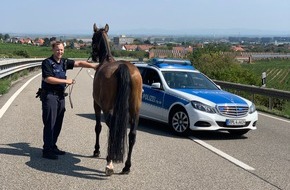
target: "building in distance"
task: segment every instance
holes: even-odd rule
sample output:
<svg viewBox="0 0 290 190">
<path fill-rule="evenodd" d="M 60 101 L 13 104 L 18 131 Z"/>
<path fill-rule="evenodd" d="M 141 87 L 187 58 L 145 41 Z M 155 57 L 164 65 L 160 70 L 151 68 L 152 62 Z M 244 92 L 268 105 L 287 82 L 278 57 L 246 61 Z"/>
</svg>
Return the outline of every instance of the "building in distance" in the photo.
<svg viewBox="0 0 290 190">
<path fill-rule="evenodd" d="M 114 45 L 118 45 L 116 46 L 128 44 L 133 44 L 134 40 L 135 39 L 131 37 L 127 37 L 124 35 L 122 35 L 118 37 L 114 37 L 113 39 Z"/>
</svg>

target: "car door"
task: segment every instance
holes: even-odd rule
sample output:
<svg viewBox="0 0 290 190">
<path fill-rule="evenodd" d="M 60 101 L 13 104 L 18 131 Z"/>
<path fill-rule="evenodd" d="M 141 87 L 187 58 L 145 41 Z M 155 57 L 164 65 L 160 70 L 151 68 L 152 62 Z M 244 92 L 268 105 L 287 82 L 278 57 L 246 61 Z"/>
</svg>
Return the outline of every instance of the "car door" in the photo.
<svg viewBox="0 0 290 190">
<path fill-rule="evenodd" d="M 163 120 L 164 116 L 164 111 L 163 107 L 164 103 L 164 90 L 163 90 L 160 77 L 157 71 L 153 69 L 149 68 L 147 68 L 143 73 L 143 87 L 142 104 L 142 108 L 140 114 L 150 118 L 153 118 L 159 120 Z M 161 84 L 161 88 L 157 88 L 152 86 L 153 83 L 159 83 Z"/>
</svg>

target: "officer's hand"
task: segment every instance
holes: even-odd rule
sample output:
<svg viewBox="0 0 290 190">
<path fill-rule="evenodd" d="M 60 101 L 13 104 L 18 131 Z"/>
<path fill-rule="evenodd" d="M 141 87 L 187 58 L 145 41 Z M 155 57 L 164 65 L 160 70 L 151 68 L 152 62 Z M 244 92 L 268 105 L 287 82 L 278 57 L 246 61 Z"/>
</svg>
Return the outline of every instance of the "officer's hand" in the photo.
<svg viewBox="0 0 290 190">
<path fill-rule="evenodd" d="M 73 79 L 67 79 L 67 83 L 68 85 L 75 84 L 76 81 Z"/>
<path fill-rule="evenodd" d="M 94 71 L 95 69 L 96 71 L 99 66 L 99 64 L 95 65 L 94 66 Z"/>
</svg>

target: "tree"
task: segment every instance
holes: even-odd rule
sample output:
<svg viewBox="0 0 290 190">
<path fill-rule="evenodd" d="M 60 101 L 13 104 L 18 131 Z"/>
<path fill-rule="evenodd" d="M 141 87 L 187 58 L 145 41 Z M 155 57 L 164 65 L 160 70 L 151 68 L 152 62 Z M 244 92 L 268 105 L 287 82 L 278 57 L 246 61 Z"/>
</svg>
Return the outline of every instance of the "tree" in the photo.
<svg viewBox="0 0 290 190">
<path fill-rule="evenodd" d="M 49 39 L 51 41 L 49 42 L 56 41 L 57 38 L 56 37 L 52 37 Z"/>
<path fill-rule="evenodd" d="M 44 38 L 44 41 L 43 46 L 45 46 L 49 47 L 50 45 L 50 40 L 48 38 Z"/>
<path fill-rule="evenodd" d="M 76 42 L 72 41 L 70 43 L 70 48 L 73 49 L 75 48 L 75 43 Z"/>
<path fill-rule="evenodd" d="M 148 40 L 146 40 L 145 39 L 144 44 L 146 44 L 150 45 L 152 43 Z"/>
<path fill-rule="evenodd" d="M 142 44 L 143 43 L 139 40 L 141 39 L 134 39 L 133 44 L 138 45 Z"/>
<path fill-rule="evenodd" d="M 260 82 L 260 78 L 251 71 L 241 67 L 241 65 L 235 60 L 233 56 L 223 54 L 221 51 L 214 46 L 206 46 L 208 47 L 198 49 L 193 52 L 189 57 L 189 58 L 197 69 L 204 73 L 212 79 L 231 82 L 245 84 L 256 85 Z"/>
<path fill-rule="evenodd" d="M 4 40 L 10 39 L 10 38 L 9 34 L 5 34 L 4 36 Z"/>
</svg>

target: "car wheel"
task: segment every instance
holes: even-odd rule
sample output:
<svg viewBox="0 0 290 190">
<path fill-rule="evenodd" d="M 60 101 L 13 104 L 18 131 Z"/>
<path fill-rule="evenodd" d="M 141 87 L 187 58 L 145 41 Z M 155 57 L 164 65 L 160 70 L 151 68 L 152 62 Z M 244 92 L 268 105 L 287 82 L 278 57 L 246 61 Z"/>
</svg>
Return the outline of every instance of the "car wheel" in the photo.
<svg viewBox="0 0 290 190">
<path fill-rule="evenodd" d="M 190 123 L 188 115 L 185 110 L 181 109 L 180 109 L 173 111 L 171 115 L 170 116 L 170 121 L 169 123 L 175 133 L 179 135 L 183 135 L 187 134 L 190 129 L 189 130 Z"/>
<path fill-rule="evenodd" d="M 244 129 L 242 130 L 229 130 L 228 132 L 233 135 L 236 136 L 241 136 L 245 134 L 249 131 L 248 129 Z"/>
</svg>

